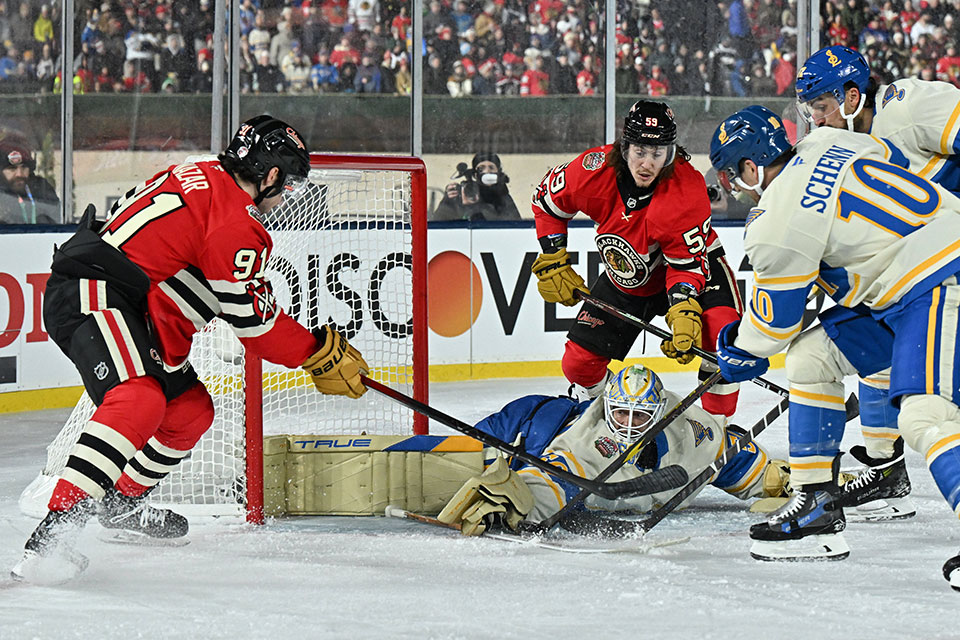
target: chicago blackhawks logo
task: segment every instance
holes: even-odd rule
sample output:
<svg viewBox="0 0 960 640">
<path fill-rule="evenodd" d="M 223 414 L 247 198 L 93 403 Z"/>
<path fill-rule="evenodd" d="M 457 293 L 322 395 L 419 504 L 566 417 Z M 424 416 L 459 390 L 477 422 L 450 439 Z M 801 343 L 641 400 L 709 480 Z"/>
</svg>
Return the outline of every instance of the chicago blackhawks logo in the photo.
<svg viewBox="0 0 960 640">
<path fill-rule="evenodd" d="M 619 286 L 626 289 L 641 287 L 648 279 L 650 274 L 648 265 L 632 246 L 619 236 L 611 234 L 602 234 L 597 236 L 596 241 L 599 252 L 603 259 L 608 276 Z"/>
<path fill-rule="evenodd" d="M 267 283 L 252 281 L 246 284 L 246 290 L 252 299 L 252 305 L 254 313 L 264 322 L 266 322 L 273 318 L 276 312 L 276 299 L 271 288 Z"/>
</svg>

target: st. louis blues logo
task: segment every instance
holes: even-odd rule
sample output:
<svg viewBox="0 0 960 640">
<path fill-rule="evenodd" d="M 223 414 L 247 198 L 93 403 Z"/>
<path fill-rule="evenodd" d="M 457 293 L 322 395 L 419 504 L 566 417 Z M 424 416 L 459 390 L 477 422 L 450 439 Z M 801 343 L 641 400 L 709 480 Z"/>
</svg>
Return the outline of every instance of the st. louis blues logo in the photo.
<svg viewBox="0 0 960 640">
<path fill-rule="evenodd" d="M 895 84 L 890 84 L 885 91 L 883 97 L 882 96 L 881 108 L 884 108 L 889 102 L 895 98 L 899 101 L 903 100 L 905 93 L 905 89 L 898 89 Z"/>
<path fill-rule="evenodd" d="M 246 286 L 247 293 L 251 296 L 253 309 L 254 313 L 265 322 L 273 318 L 276 312 L 276 299 L 269 285 L 265 283 L 255 282 L 249 282 Z"/>
<path fill-rule="evenodd" d="M 699 446 L 706 438 L 713 442 L 714 436 L 713 430 L 711 427 L 707 427 L 699 422 L 691 419 L 687 419 L 688 424 L 691 426 L 695 440 L 695 446 Z"/>
</svg>

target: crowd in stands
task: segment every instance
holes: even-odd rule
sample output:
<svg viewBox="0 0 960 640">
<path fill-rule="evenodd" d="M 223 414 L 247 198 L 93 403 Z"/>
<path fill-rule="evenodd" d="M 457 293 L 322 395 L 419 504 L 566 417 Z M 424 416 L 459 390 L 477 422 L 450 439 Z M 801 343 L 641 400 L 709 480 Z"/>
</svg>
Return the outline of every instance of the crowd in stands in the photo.
<svg viewBox="0 0 960 640">
<path fill-rule="evenodd" d="M 797 0 L 618 0 L 615 81 L 617 94 L 661 96 L 677 95 L 758 96 L 790 95 L 796 70 Z M 592 95 L 603 92 L 603 2 L 580 0 L 427 0 L 423 19 L 424 93 L 430 95 Z M 387 0 L 242 0 L 239 12 L 240 32 L 241 88 L 244 93 L 363 93 L 408 95 L 412 88 L 411 66 L 412 30 L 410 3 Z M 73 84 L 75 93 L 144 92 L 209 93 L 213 84 L 214 0 L 141 0 L 134 2 L 77 0 Z M 960 84 L 960 0 L 832 0 L 821 3 L 822 41 L 857 48 L 867 56 L 881 82 L 908 75 Z M 0 0 L 0 92 L 56 92 L 61 89 L 60 4 L 31 0 Z"/>
</svg>

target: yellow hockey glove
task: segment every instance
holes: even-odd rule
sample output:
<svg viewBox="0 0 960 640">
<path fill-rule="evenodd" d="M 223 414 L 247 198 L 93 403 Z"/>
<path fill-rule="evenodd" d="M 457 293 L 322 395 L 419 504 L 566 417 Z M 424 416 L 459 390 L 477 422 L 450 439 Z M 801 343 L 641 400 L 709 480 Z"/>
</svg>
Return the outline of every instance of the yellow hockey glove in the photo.
<svg viewBox="0 0 960 640">
<path fill-rule="evenodd" d="M 541 253 L 534 262 L 531 269 L 538 279 L 538 290 L 543 299 L 548 302 L 554 302 L 569 306 L 574 306 L 580 301 L 574 296 L 574 291 L 579 289 L 589 294 L 590 292 L 584 281 L 571 266 L 570 258 L 565 248 L 560 248 L 552 253 Z"/>
<path fill-rule="evenodd" d="M 702 310 L 696 299 L 691 296 L 673 303 L 668 310 L 665 317 L 666 321 L 672 332 L 672 346 L 675 351 L 684 354 L 694 347 L 701 347 Z M 665 348 L 661 346 L 665 354 L 672 357 Z"/>
<path fill-rule="evenodd" d="M 366 375 L 369 371 L 369 367 L 359 352 L 347 342 L 345 338 L 330 327 L 323 326 L 318 333 L 318 341 L 322 339 L 322 346 L 300 366 L 311 375 L 317 390 L 325 394 L 344 395 L 357 399 L 367 391 L 360 379 L 361 374 Z"/>
</svg>

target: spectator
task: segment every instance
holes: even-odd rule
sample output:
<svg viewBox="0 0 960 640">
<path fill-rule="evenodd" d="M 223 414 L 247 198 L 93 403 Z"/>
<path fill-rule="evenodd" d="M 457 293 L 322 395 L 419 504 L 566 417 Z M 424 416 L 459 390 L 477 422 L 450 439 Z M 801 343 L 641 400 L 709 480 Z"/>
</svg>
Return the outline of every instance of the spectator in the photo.
<svg viewBox="0 0 960 640">
<path fill-rule="evenodd" d="M 12 46 L 19 50 L 29 48 L 33 42 L 33 21 L 31 18 L 31 8 L 29 0 L 21 0 L 17 14 L 10 17 L 9 22 L 10 39 Z"/>
<path fill-rule="evenodd" d="M 269 50 L 271 39 L 270 31 L 266 27 L 266 15 L 262 10 L 258 10 L 255 16 L 253 29 L 251 29 L 248 35 L 248 40 L 251 51 L 256 54 L 260 49 Z"/>
<path fill-rule="evenodd" d="M 40 7 L 40 13 L 33 25 L 33 38 L 37 47 L 42 45 L 54 42 L 54 30 L 53 23 L 50 17 L 50 8 L 46 3 Z"/>
<path fill-rule="evenodd" d="M 42 46 L 41 55 L 36 66 L 36 78 L 41 82 L 43 87 L 48 91 L 52 88 L 52 84 L 55 73 L 56 61 L 52 55 L 51 43 L 47 43 Z"/>
<path fill-rule="evenodd" d="M 467 30 L 473 26 L 473 17 L 469 9 L 465 0 L 457 0 L 454 11 L 450 14 L 457 34 L 463 36 Z"/>
<path fill-rule="evenodd" d="M 449 95 L 446 85 L 447 77 L 443 70 L 442 62 L 438 54 L 434 53 L 429 56 L 427 63 L 427 68 L 424 73 L 423 92 L 427 95 Z"/>
<path fill-rule="evenodd" d="M 399 12 L 393 19 L 391 23 L 391 27 L 396 27 L 398 31 L 398 38 L 403 41 L 406 41 L 407 31 L 412 25 L 412 21 L 408 13 L 407 4 L 402 4 L 399 9 Z"/>
<path fill-rule="evenodd" d="M 525 57 L 524 61 L 527 67 L 526 71 L 522 74 L 520 81 L 520 95 L 532 97 L 548 95 L 550 78 L 543 70 L 543 57 L 538 52 Z"/>
<path fill-rule="evenodd" d="M 453 69 L 452 73 L 448 78 L 446 86 L 449 93 L 452 97 L 460 97 L 472 95 L 472 81 L 467 75 L 464 66 L 462 62 L 456 61 L 453 65 Z"/>
<path fill-rule="evenodd" d="M 910 29 L 910 38 L 912 42 L 917 43 L 922 35 L 932 36 L 937 26 L 933 22 L 930 13 L 925 12 L 920 15 L 919 19 Z"/>
<path fill-rule="evenodd" d="M 409 96 L 412 92 L 412 78 L 407 60 L 405 57 L 398 60 L 398 66 L 395 78 L 397 93 L 402 96 Z"/>
<path fill-rule="evenodd" d="M 513 64 L 505 63 L 503 66 L 503 76 L 497 80 L 496 87 L 496 91 L 497 95 L 502 95 L 515 96 L 520 95 L 521 82 L 517 76 L 518 70 Z"/>
<path fill-rule="evenodd" d="M 294 40 L 291 44 L 291 48 L 281 61 L 280 68 L 283 74 L 288 88 L 295 93 L 302 93 L 308 85 L 311 68 L 308 58 L 302 53 L 300 41 Z"/>
<path fill-rule="evenodd" d="M 182 36 L 177 33 L 170 33 L 167 37 L 163 48 L 160 53 L 160 74 L 165 77 L 172 72 L 181 83 L 190 80 L 195 64 L 190 54 L 185 48 Z"/>
<path fill-rule="evenodd" d="M 443 11 L 440 0 L 432 0 L 429 4 L 429 11 L 423 19 L 423 31 L 424 37 L 428 40 L 437 35 L 442 27 L 447 27 L 452 30 L 456 28 L 454 21 L 447 15 Z"/>
<path fill-rule="evenodd" d="M 751 72 L 749 78 L 749 92 L 751 96 L 758 97 L 767 97 L 777 95 L 777 86 L 776 81 L 765 73 L 763 65 L 759 63 L 755 63 L 751 68 Z"/>
<path fill-rule="evenodd" d="M 94 91 L 98 93 L 111 93 L 114 89 L 115 81 L 111 75 L 108 67 L 105 65 L 101 67 L 99 72 L 94 79 Z"/>
<path fill-rule="evenodd" d="M 355 80 L 357 73 L 357 64 L 351 60 L 344 62 L 339 69 L 340 77 L 340 84 L 339 91 L 346 93 L 352 93 L 356 92 Z"/>
<path fill-rule="evenodd" d="M 788 52 L 783 55 L 780 60 L 774 68 L 773 74 L 776 85 L 776 95 L 792 94 L 796 73 L 796 68 L 793 62 L 793 54 Z"/>
<path fill-rule="evenodd" d="M 19 77 L 20 70 L 19 69 L 20 57 L 19 52 L 15 46 L 11 45 L 6 48 L 6 55 L 0 58 L 0 80 L 11 80 Z"/>
<path fill-rule="evenodd" d="M 357 68 L 354 80 L 354 87 L 357 93 L 381 93 L 381 73 L 371 53 L 365 52 L 361 57 L 361 63 Z"/>
<path fill-rule="evenodd" d="M 936 63 L 936 79 L 951 83 L 955 86 L 960 87 L 960 58 L 957 54 L 957 49 L 956 45 L 952 44 L 947 47 L 944 57 L 943 55 Z"/>
<path fill-rule="evenodd" d="M 339 75 L 337 67 L 329 62 L 329 55 L 325 50 L 321 50 L 317 56 L 317 63 L 311 68 L 311 83 L 315 91 L 322 93 L 336 92 L 339 85 Z"/>
<path fill-rule="evenodd" d="M 280 66 L 283 60 L 290 51 L 295 40 L 292 34 L 292 28 L 289 22 L 282 21 L 277 24 L 277 33 L 271 38 L 270 47 L 270 61 L 272 65 Z"/>
<path fill-rule="evenodd" d="M 55 224 L 61 220 L 60 201 L 55 190 L 46 180 L 34 174 L 36 167 L 35 160 L 25 141 L 9 135 L 0 142 L 0 224 Z"/>
<path fill-rule="evenodd" d="M 341 37 L 339 44 L 335 46 L 330 54 L 330 62 L 336 66 L 339 70 L 345 62 L 351 62 L 356 63 L 360 58 L 359 52 L 353 47 L 349 36 L 345 35 Z"/>
<path fill-rule="evenodd" d="M 281 93 L 284 89 L 284 76 L 278 67 L 270 63 L 270 52 L 265 49 L 258 51 L 257 64 L 253 72 L 253 79 L 252 86 L 254 93 Z"/>
<path fill-rule="evenodd" d="M 576 82 L 579 95 L 595 95 L 597 86 L 596 74 L 594 69 L 593 58 L 591 55 L 585 55 L 582 60 L 583 68 L 577 75 Z"/>
<path fill-rule="evenodd" d="M 648 95 L 656 97 L 662 97 L 670 94 L 670 84 L 668 78 L 659 65 L 652 65 L 650 76 L 647 80 L 647 91 Z"/>
<path fill-rule="evenodd" d="M 550 75 L 551 82 L 550 87 L 550 94 L 566 95 L 577 94 L 576 76 L 576 72 L 568 63 L 567 55 L 561 51 L 555 58 L 555 63 L 552 71 Z"/>
<path fill-rule="evenodd" d="M 380 19 L 380 8 L 378 0 L 350 0 L 348 6 L 348 20 L 359 32 L 371 32 Z"/>
<path fill-rule="evenodd" d="M 381 92 L 385 94 L 397 94 L 396 83 L 396 63 L 391 52 L 388 51 L 384 53 L 383 59 L 380 65 L 380 72 Z"/>
<path fill-rule="evenodd" d="M 482 152 L 474 155 L 469 168 L 466 163 L 459 163 L 454 179 L 464 178 L 461 182 L 451 182 L 445 189 L 445 195 L 431 216 L 429 220 L 520 220 L 521 216 L 506 186 L 510 179 L 503 173 L 499 155 L 492 153 Z"/>
<path fill-rule="evenodd" d="M 488 96 L 496 94 L 496 63 L 490 60 L 487 60 L 480 64 L 477 76 L 472 79 L 472 85 L 473 95 Z"/>
</svg>

